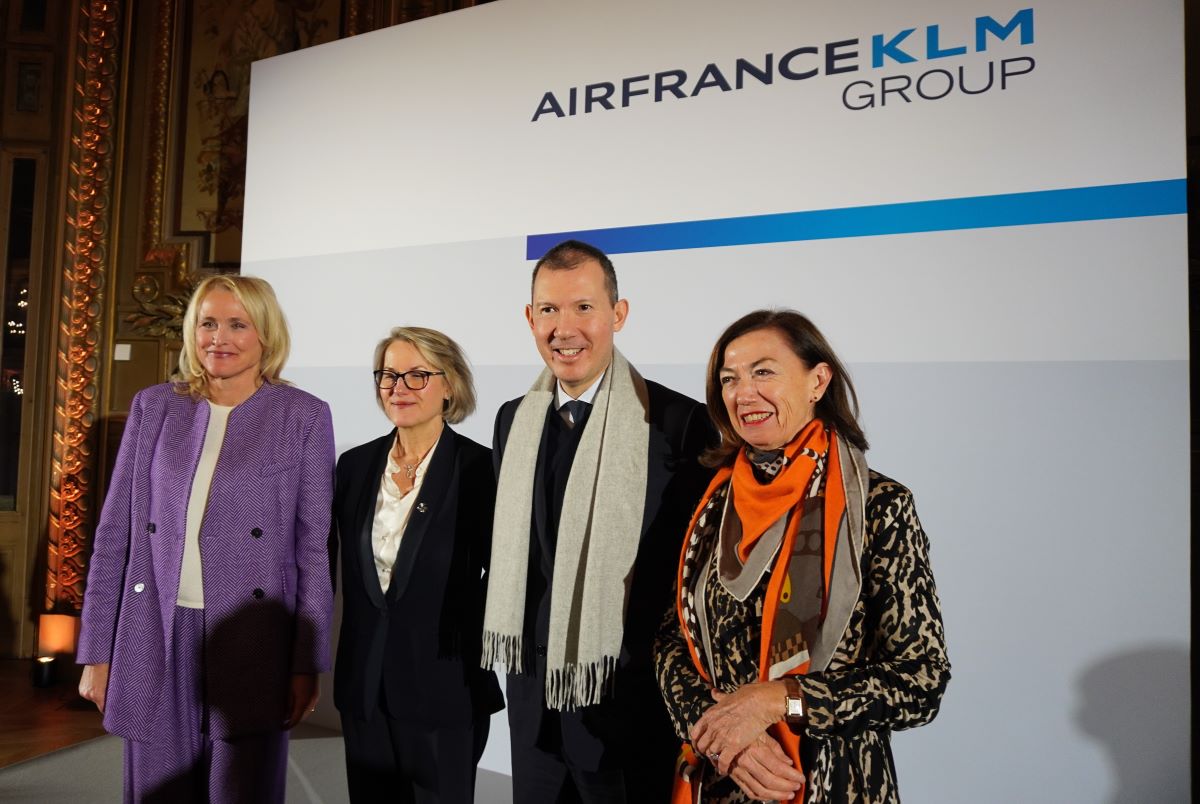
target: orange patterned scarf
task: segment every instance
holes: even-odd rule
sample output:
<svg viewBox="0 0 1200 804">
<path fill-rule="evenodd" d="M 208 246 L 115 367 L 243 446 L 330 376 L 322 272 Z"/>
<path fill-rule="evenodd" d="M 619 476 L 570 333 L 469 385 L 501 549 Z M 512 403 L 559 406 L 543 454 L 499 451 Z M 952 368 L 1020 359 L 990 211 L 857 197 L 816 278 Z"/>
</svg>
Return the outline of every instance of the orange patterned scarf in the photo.
<svg viewBox="0 0 1200 804">
<path fill-rule="evenodd" d="M 822 618 L 828 606 L 831 573 L 839 526 L 845 513 L 846 501 L 836 434 L 818 418 L 809 424 L 783 449 L 788 462 L 771 482 L 763 485 L 754 477 L 753 466 L 742 449 L 731 466 L 722 467 L 712 480 L 689 525 L 680 559 L 678 574 L 677 616 L 694 665 L 702 678 L 711 683 L 685 612 L 689 581 L 693 582 L 695 569 L 711 557 L 695 555 L 695 533 L 700 518 L 717 492 L 729 483 L 733 496 L 734 509 L 743 529 L 737 553 L 744 562 L 758 539 L 784 516 L 788 517 L 782 543 L 771 570 L 764 602 L 758 666 L 760 680 L 765 681 L 788 675 L 803 675 L 809 668 L 809 660 L 796 661 L 797 634 L 776 632 L 776 612 L 791 599 L 789 570 L 805 500 L 815 499 L 824 479 Z M 671 801 L 675 804 L 692 802 L 699 791 L 693 789 L 695 770 L 700 761 L 685 743 Z M 783 720 L 773 725 L 769 730 L 800 771 L 800 739 Z M 772 678 L 770 670 L 778 665 L 788 668 Z M 803 786 L 791 801 L 800 804 L 804 796 Z"/>
</svg>

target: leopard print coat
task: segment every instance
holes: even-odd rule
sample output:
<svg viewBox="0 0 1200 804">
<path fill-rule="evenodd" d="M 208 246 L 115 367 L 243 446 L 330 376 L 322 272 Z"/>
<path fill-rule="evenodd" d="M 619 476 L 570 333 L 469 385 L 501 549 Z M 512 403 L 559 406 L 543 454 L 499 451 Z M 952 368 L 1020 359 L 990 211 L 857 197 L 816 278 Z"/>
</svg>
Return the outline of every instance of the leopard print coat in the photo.
<svg viewBox="0 0 1200 804">
<path fill-rule="evenodd" d="M 934 719 L 950 676 L 939 604 L 928 559 L 928 542 L 919 522 L 910 491 L 892 479 L 870 471 L 862 561 L 863 586 L 847 628 L 826 670 L 798 677 L 808 707 L 808 723 L 801 740 L 802 760 L 808 779 L 804 804 L 899 801 L 889 733 L 921 725 Z M 714 687 L 727 693 L 760 679 L 756 659 L 768 572 L 756 590 L 740 603 L 719 583 L 708 583 L 706 605 L 713 642 L 725 648 L 714 660 Z M 660 628 L 655 654 L 659 683 L 677 733 L 681 740 L 713 702 L 709 685 L 696 672 L 673 608 Z M 704 801 L 734 803 L 751 801 L 728 777 L 705 784 Z"/>
</svg>

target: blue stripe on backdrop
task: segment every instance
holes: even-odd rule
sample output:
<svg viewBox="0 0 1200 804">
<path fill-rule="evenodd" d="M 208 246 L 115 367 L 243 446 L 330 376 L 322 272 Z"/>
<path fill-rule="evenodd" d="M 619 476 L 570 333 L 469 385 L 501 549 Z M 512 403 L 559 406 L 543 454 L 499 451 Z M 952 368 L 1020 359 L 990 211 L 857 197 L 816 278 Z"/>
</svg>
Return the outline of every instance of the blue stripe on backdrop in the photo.
<svg viewBox="0 0 1200 804">
<path fill-rule="evenodd" d="M 967 229 L 1180 214 L 1187 213 L 1186 179 L 1175 179 L 1099 186 L 807 211 L 529 235 L 527 239 L 527 259 L 536 260 L 556 243 L 572 238 L 588 242 L 610 254 L 728 246 Z"/>
</svg>

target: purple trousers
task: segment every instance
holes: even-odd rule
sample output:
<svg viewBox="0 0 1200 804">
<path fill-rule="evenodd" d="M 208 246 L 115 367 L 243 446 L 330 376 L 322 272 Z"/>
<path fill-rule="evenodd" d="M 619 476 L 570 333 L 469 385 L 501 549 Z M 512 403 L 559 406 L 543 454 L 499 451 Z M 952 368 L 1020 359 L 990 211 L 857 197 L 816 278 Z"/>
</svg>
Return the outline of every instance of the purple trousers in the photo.
<svg viewBox="0 0 1200 804">
<path fill-rule="evenodd" d="M 284 802 L 288 737 L 285 730 L 227 740 L 213 740 L 208 737 L 207 706 L 204 697 L 204 610 L 177 607 L 168 665 L 175 670 L 162 680 L 165 686 L 158 714 L 162 728 L 161 738 L 152 742 L 125 740 L 124 765 L 125 802 L 190 802 L 220 804 L 239 802 Z"/>
</svg>

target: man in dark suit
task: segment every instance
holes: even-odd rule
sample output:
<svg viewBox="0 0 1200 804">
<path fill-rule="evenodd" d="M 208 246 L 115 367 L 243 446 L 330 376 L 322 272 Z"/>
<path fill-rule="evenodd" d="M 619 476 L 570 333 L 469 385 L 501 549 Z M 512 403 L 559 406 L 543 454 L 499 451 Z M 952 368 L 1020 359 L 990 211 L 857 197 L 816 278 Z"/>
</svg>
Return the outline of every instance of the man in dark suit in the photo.
<svg viewBox="0 0 1200 804">
<path fill-rule="evenodd" d="M 485 662 L 506 664 L 515 803 L 663 801 L 668 799 L 677 746 L 654 675 L 651 656 L 655 631 L 670 606 L 680 540 L 709 475 L 696 461 L 712 433 L 703 404 L 639 376 L 613 346 L 613 337 L 625 324 L 629 302 L 618 298 L 615 272 L 608 256 L 588 244 L 569 240 L 550 250 L 536 265 L 526 317 L 547 369 L 524 397 L 506 403 L 497 415 L 493 456 L 499 483 L 484 642 Z"/>
</svg>

